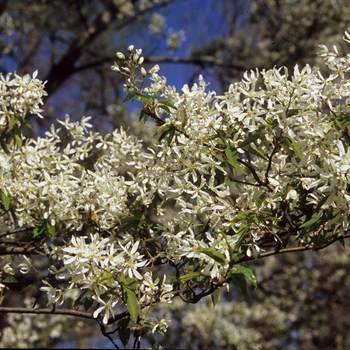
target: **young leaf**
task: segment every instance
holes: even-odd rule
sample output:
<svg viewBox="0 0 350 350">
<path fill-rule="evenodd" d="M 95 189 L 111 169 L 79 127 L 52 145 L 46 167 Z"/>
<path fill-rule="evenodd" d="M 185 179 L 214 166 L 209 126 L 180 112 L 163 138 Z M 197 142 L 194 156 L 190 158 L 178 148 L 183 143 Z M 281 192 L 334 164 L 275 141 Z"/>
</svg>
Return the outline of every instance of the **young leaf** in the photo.
<svg viewBox="0 0 350 350">
<path fill-rule="evenodd" d="M 130 91 L 124 99 L 122 103 L 124 104 L 125 103 L 134 97 L 135 97 L 136 93 L 135 91 Z"/>
<path fill-rule="evenodd" d="M 85 298 L 84 297 L 87 292 L 85 289 L 75 300 L 73 304 L 73 307 L 76 308 L 80 305 L 82 304 L 84 298 L 85 301 Z"/>
<path fill-rule="evenodd" d="M 214 309 L 217 304 L 219 300 L 220 292 L 219 288 L 218 290 L 217 288 L 211 295 L 211 299 L 213 304 L 213 307 Z"/>
<path fill-rule="evenodd" d="M 235 149 L 228 146 L 225 150 L 225 154 L 230 164 L 234 167 L 236 166 L 238 157 L 238 151 Z"/>
<path fill-rule="evenodd" d="M 266 133 L 265 129 L 261 128 L 262 129 L 257 130 L 257 132 L 250 136 L 239 144 L 238 146 L 239 148 L 243 148 L 249 145 L 262 137 Z"/>
<path fill-rule="evenodd" d="M 256 288 L 257 286 L 257 281 L 255 276 L 252 270 L 246 267 L 239 265 L 234 265 L 234 269 L 239 272 L 241 273 L 251 281 Z"/>
<path fill-rule="evenodd" d="M 158 106 L 159 108 L 164 110 L 167 114 L 170 114 L 171 112 L 168 106 L 162 105 L 163 104 L 158 104 Z"/>
<path fill-rule="evenodd" d="M 287 136 L 281 146 L 287 150 L 288 150 L 292 149 L 297 156 L 301 161 L 303 157 L 301 150 L 299 146 L 295 140 L 289 136 Z"/>
<path fill-rule="evenodd" d="M 118 334 L 119 338 L 122 343 L 125 349 L 130 338 L 131 331 L 130 328 L 126 327 L 128 328 L 121 328 L 118 330 Z M 119 322 L 118 325 L 119 327 Z"/>
<path fill-rule="evenodd" d="M 91 307 L 94 302 L 94 299 L 92 299 L 92 295 L 88 295 L 84 300 L 84 304 L 83 304 L 85 311 L 88 311 L 90 307 Z"/>
<path fill-rule="evenodd" d="M 56 233 L 55 226 L 49 225 L 51 224 L 46 223 L 47 231 L 49 236 L 53 241 L 56 237 Z"/>
<path fill-rule="evenodd" d="M 208 286 L 209 288 L 210 282 L 210 276 L 199 276 L 196 280 L 198 284 L 198 287 L 203 291 L 207 290 Z"/>
<path fill-rule="evenodd" d="M 37 237 L 38 236 L 44 232 L 46 228 L 46 221 L 44 220 L 38 220 L 35 224 L 35 226 L 33 230 L 33 237 Z"/>
<path fill-rule="evenodd" d="M 245 147 L 244 146 L 244 151 L 245 150 L 249 153 L 265 160 L 268 160 L 268 158 L 263 152 L 261 148 L 262 147 L 256 147 L 256 149 L 252 147 L 252 145 L 251 144 Z"/>
<path fill-rule="evenodd" d="M 225 257 L 223 254 L 212 248 L 202 248 L 197 251 L 210 257 L 220 264 L 224 266 L 227 262 Z"/>
<path fill-rule="evenodd" d="M 299 112 L 299 110 L 297 109 L 288 109 L 286 113 L 287 118 L 291 117 L 298 114 Z"/>
<path fill-rule="evenodd" d="M 161 133 L 161 134 L 158 140 L 160 142 L 162 140 L 169 134 L 170 126 L 169 124 L 165 124 L 163 125 L 158 128 L 156 134 Z"/>
<path fill-rule="evenodd" d="M 18 283 L 18 280 L 12 275 L 7 275 L 3 280 L 4 283 Z"/>
<path fill-rule="evenodd" d="M 121 283 L 123 288 L 130 291 L 134 292 L 136 290 L 137 282 L 133 279 L 128 276 L 122 276 L 120 279 L 120 283 Z"/>
<path fill-rule="evenodd" d="M 201 276 L 200 272 L 191 272 L 187 274 L 180 277 L 179 277 L 178 281 L 181 282 L 187 281 L 192 279 L 196 279 L 197 277 Z"/>
<path fill-rule="evenodd" d="M 173 103 L 167 100 L 159 100 L 158 102 L 158 106 L 161 105 L 169 107 L 174 109 L 177 110 L 177 106 L 176 108 Z"/>
<path fill-rule="evenodd" d="M 320 219 L 316 217 L 315 217 L 313 218 L 312 218 L 306 222 L 301 225 L 300 224 L 300 228 L 305 228 L 311 226 L 319 221 Z"/>
<path fill-rule="evenodd" d="M 247 210 L 234 217 L 233 221 L 236 222 L 238 222 L 248 218 L 253 212 L 252 210 Z"/>
<path fill-rule="evenodd" d="M 128 289 L 126 289 L 127 304 L 127 308 L 133 321 L 136 323 L 137 323 L 139 312 L 139 307 L 136 295 L 135 294 L 132 290 Z"/>
<path fill-rule="evenodd" d="M 268 118 L 265 120 L 267 125 L 270 129 L 275 129 L 278 125 L 278 121 L 276 119 L 270 118 Z"/>
<path fill-rule="evenodd" d="M 267 195 L 264 191 L 258 198 L 256 201 L 256 204 L 258 208 L 258 210 L 264 201 Z"/>
<path fill-rule="evenodd" d="M 15 142 L 18 148 L 21 148 L 23 141 L 22 139 L 20 130 L 18 128 L 14 128 L 12 132 Z"/>
<path fill-rule="evenodd" d="M 168 145 L 170 146 L 171 143 L 175 135 L 176 129 L 176 127 L 172 124 L 171 124 L 169 129 L 168 140 Z"/>
<path fill-rule="evenodd" d="M 231 277 L 233 281 L 243 292 L 244 293 L 246 293 L 246 282 L 245 277 L 243 273 L 235 273 L 231 271 Z"/>
<path fill-rule="evenodd" d="M 248 227 L 244 225 L 239 229 L 239 231 L 237 233 L 238 239 L 235 245 L 236 247 L 240 247 L 244 240 L 248 231 Z"/>
<path fill-rule="evenodd" d="M 4 206 L 5 210 L 9 210 L 10 204 L 10 197 L 5 194 L 5 193 L 1 191 L 1 199 Z"/>
</svg>

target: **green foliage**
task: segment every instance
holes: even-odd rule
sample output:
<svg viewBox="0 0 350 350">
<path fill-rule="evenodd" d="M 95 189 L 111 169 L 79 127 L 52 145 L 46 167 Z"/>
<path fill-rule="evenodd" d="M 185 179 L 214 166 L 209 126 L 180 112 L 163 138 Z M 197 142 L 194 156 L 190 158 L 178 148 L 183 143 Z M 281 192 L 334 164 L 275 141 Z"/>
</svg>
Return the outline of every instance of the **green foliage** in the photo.
<svg viewBox="0 0 350 350">
<path fill-rule="evenodd" d="M 138 300 L 135 294 L 137 283 L 133 278 L 121 276 L 120 282 L 126 294 L 127 308 L 130 314 L 132 320 L 136 323 L 138 322 L 139 313 L 139 309 Z"/>
</svg>

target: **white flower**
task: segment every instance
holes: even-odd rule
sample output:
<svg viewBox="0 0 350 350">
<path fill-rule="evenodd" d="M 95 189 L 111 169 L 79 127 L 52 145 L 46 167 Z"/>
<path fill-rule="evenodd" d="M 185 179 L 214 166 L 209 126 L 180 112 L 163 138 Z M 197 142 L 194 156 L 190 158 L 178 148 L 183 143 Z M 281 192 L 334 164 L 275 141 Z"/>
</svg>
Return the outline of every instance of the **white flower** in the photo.
<svg viewBox="0 0 350 350">
<path fill-rule="evenodd" d="M 64 289 L 56 288 L 52 287 L 48 282 L 44 280 L 43 283 L 46 284 L 46 287 L 40 287 L 40 290 L 46 292 L 48 297 L 48 301 L 47 305 L 55 304 L 62 305 L 65 300 L 65 298 Z"/>
<path fill-rule="evenodd" d="M 154 331 L 162 332 L 166 332 L 168 327 L 169 327 L 169 322 L 170 324 L 171 320 L 160 319 L 162 320 L 158 321 L 152 329 L 152 333 L 156 332 Z"/>
<path fill-rule="evenodd" d="M 114 314 L 113 307 L 117 304 L 119 300 L 115 296 L 111 296 L 108 302 L 106 302 L 99 297 L 101 296 L 93 296 L 93 298 L 99 303 L 103 305 L 101 306 L 94 311 L 93 316 L 95 318 L 97 318 L 100 313 L 103 312 L 104 314 L 103 319 L 103 323 L 107 325 L 109 318 L 114 318 Z"/>
<path fill-rule="evenodd" d="M 124 273 L 130 277 L 131 278 L 135 277 L 140 280 L 144 277 L 139 273 L 138 268 L 141 268 L 145 266 L 149 263 L 147 259 L 144 259 L 142 262 L 143 255 L 141 255 L 137 252 L 138 246 L 139 248 L 140 241 L 136 241 L 133 245 L 131 248 L 131 246 L 132 242 L 130 242 L 125 246 L 123 246 L 120 242 L 119 244 L 126 254 L 125 257 L 125 261 L 123 265 L 124 271 Z"/>
<path fill-rule="evenodd" d="M 18 265 L 18 269 L 19 268 L 21 273 L 23 274 L 27 274 L 33 267 L 32 263 L 31 262 L 30 258 L 27 257 L 23 255 L 23 257 L 26 261 L 26 263 L 22 263 Z"/>
</svg>

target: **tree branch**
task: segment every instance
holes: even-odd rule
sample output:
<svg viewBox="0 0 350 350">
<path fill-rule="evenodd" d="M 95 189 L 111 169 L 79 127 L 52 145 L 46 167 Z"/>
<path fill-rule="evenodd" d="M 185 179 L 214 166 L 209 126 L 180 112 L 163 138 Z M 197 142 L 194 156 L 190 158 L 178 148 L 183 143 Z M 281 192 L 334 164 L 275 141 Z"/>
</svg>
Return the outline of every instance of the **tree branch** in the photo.
<svg viewBox="0 0 350 350">
<path fill-rule="evenodd" d="M 13 246 L 0 246 L 0 256 L 7 255 L 18 255 L 22 254 L 27 255 L 34 254 L 38 254 L 39 252 L 37 248 L 32 246 L 23 247 Z"/>
<path fill-rule="evenodd" d="M 78 317 L 90 319 L 96 320 L 95 319 L 91 313 L 84 312 L 73 310 L 66 309 L 38 308 L 39 309 L 31 308 L 9 307 L 0 307 L 0 313 L 12 313 L 33 314 L 58 314 Z"/>
<path fill-rule="evenodd" d="M 316 248 L 314 248 L 312 244 L 308 244 L 304 246 L 287 248 L 275 250 L 267 251 L 269 252 L 261 253 L 256 259 L 253 257 L 243 257 L 237 261 L 237 264 L 243 262 L 253 260 L 255 260 L 267 257 L 273 255 L 283 254 L 291 252 L 295 252 L 311 250 L 320 250 L 324 249 L 339 240 L 344 239 L 350 238 L 350 234 L 346 234 L 346 235 L 339 236 L 330 242 L 324 244 Z"/>
</svg>

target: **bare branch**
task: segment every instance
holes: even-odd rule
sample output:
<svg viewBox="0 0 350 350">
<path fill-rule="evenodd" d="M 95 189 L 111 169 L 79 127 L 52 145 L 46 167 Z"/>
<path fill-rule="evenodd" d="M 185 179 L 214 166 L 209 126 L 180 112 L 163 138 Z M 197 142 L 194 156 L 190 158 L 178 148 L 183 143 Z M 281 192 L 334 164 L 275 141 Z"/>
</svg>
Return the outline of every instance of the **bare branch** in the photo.
<svg viewBox="0 0 350 350">
<path fill-rule="evenodd" d="M 74 310 L 64 309 L 40 308 L 36 309 L 32 308 L 10 307 L 0 307 L 0 313 L 11 313 L 32 314 L 59 314 L 63 315 L 79 317 L 84 318 L 91 319 L 95 320 L 92 314 L 87 312 L 83 312 Z"/>
<path fill-rule="evenodd" d="M 350 234 L 346 234 L 346 235 L 339 236 L 337 237 L 333 240 L 323 245 L 316 248 L 314 248 L 312 244 L 308 244 L 304 246 L 287 248 L 277 250 L 273 250 L 263 253 L 260 254 L 257 259 L 259 259 L 267 257 L 273 255 L 283 254 L 291 252 L 295 252 L 313 250 L 320 250 L 324 249 L 337 241 L 344 239 L 350 238 Z M 253 257 L 250 257 L 246 256 L 237 261 L 237 263 L 246 262 L 244 261 L 257 260 Z"/>
<path fill-rule="evenodd" d="M 24 247 L 12 246 L 0 246 L 0 256 L 7 255 L 19 255 L 23 254 L 27 255 L 34 254 L 39 254 L 38 248 L 37 247 L 29 246 Z"/>
</svg>

